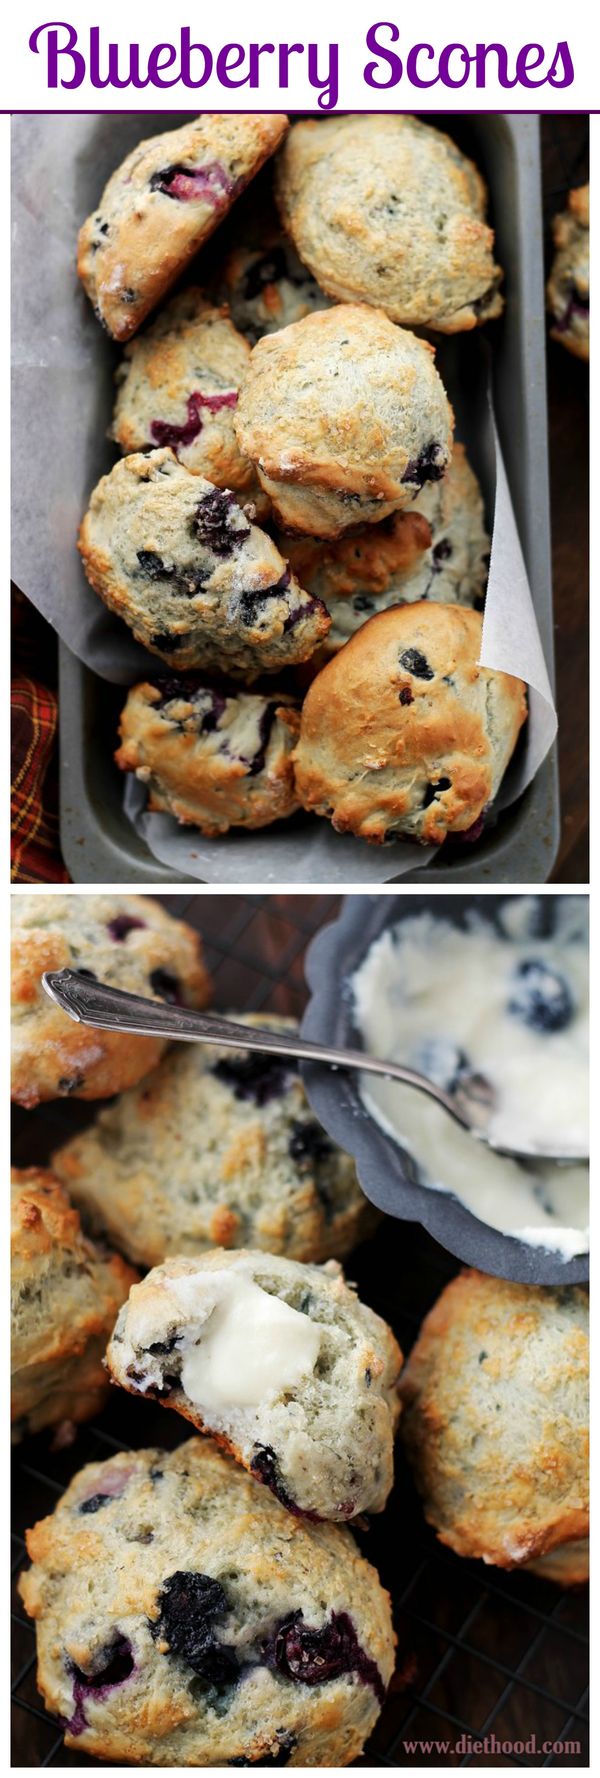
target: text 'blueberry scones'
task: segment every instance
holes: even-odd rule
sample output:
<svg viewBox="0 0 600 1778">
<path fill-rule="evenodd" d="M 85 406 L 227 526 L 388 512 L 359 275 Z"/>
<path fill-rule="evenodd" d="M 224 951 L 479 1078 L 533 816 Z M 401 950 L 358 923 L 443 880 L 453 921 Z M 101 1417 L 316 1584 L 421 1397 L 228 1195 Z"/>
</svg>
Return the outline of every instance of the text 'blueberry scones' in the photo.
<svg viewBox="0 0 600 1778">
<path fill-rule="evenodd" d="M 251 348 L 232 323 L 224 309 L 212 306 L 199 289 L 190 287 L 171 300 L 152 323 L 129 344 L 117 372 L 117 393 L 112 433 L 124 454 L 157 447 L 170 447 L 187 469 L 201 474 L 219 488 L 233 490 L 240 500 L 252 500 L 261 510 L 259 516 L 266 516 L 269 508 L 251 463 L 239 451 L 233 426 L 233 412 L 237 404 L 239 388 L 248 368 Z"/>
<path fill-rule="evenodd" d="M 264 334 L 278 331 L 317 310 L 330 307 L 330 301 L 298 258 L 290 242 L 276 232 L 268 231 L 259 247 L 246 246 L 236 247 L 228 257 L 223 270 L 222 283 L 223 296 L 228 303 L 235 326 L 254 344 Z"/>
<path fill-rule="evenodd" d="M 126 1453 L 86 1467 L 75 1478 L 53 1513 L 27 1534 L 32 1566 L 18 1584 L 27 1611 L 36 1621 L 39 1686 L 47 1706 L 65 1724 L 67 1745 L 110 1761 L 158 1765 L 348 1765 L 358 1756 L 377 1719 L 395 1663 L 389 1598 L 371 1565 L 360 1556 L 351 1532 L 338 1526 L 308 1524 L 293 1516 L 209 1440 L 192 1439 L 170 1455 L 158 1449 Z"/>
<path fill-rule="evenodd" d="M 293 755 L 296 785 L 302 806 L 330 819 L 336 831 L 353 833 L 375 844 L 406 837 L 425 843 L 441 844 L 450 832 L 478 837 L 483 815 L 496 795 L 527 713 L 524 682 L 477 664 L 481 645 L 482 619 L 475 611 L 459 606 L 422 602 L 399 606 L 371 618 L 313 680 L 302 707 L 299 739 Z"/>
<path fill-rule="evenodd" d="M 106 1355 L 111 1377 L 129 1392 L 162 1402 L 223 1443 L 288 1509 L 320 1519 L 347 1520 L 384 1509 L 393 1481 L 393 1442 L 399 1411 L 397 1385 L 403 1356 L 387 1324 L 355 1296 L 334 1260 L 321 1268 L 250 1251 L 232 1254 L 219 1249 L 200 1258 L 170 1258 L 135 1287 L 120 1313 Z"/>
<path fill-rule="evenodd" d="M 162 1038 L 94 1029 L 73 1022 L 43 991 L 41 974 L 69 967 L 115 987 L 159 999 L 176 1001 L 189 1006 L 203 1007 L 210 997 L 210 982 L 202 961 L 201 940 L 191 927 L 170 917 L 151 897 L 36 894 L 15 896 L 12 907 L 12 1097 L 27 1108 L 63 1095 L 86 1099 L 105 1098 L 137 1082 L 155 1065 L 166 1046 Z"/>
<path fill-rule="evenodd" d="M 120 746 L 114 758 L 123 771 L 134 771 L 138 780 L 148 786 L 148 809 L 168 812 L 181 823 L 193 824 L 209 837 L 227 832 L 232 827 L 258 829 L 290 815 L 298 808 L 291 758 L 294 736 L 286 716 L 297 708 L 294 700 L 283 694 L 265 695 L 219 691 L 191 680 L 169 679 L 162 682 L 139 684 L 130 691 L 120 719 Z"/>
<path fill-rule="evenodd" d="M 394 325 L 381 310 L 346 303 L 312 315 L 262 339 L 255 346 L 233 421 L 241 450 L 252 459 L 279 520 L 288 529 L 328 539 L 357 524 L 375 522 L 410 503 L 427 481 L 440 479 L 450 462 L 454 417 L 434 361 L 433 347 Z"/>
<path fill-rule="evenodd" d="M 140 142 L 107 182 L 98 210 L 83 223 L 78 242 L 78 273 L 100 319 L 116 339 L 125 340 L 131 336 L 231 208 L 231 204 L 280 143 L 289 123 L 285 115 L 206 113 L 177 129 Z"/>
<path fill-rule="evenodd" d="M 428 1522 L 434 1526 L 440 1540 L 462 1555 L 507 1568 L 529 1564 L 539 1573 L 566 1584 L 585 1578 L 585 1542 L 589 1531 L 588 1422 L 589 1337 L 587 1292 L 580 1287 L 542 1288 L 518 1284 L 466 1270 L 446 1287 L 423 1324 L 401 1379 L 403 1437 Z"/>
<path fill-rule="evenodd" d="M 128 1256 L 152 1267 L 170 1255 L 198 1253 L 211 1246 L 258 1248 L 304 1261 L 343 1257 L 372 1225 L 374 1213 L 360 1190 L 353 1160 L 331 1140 L 313 1116 L 295 1063 L 290 1059 L 190 1043 L 171 1050 L 141 1089 L 128 1093 L 100 1114 L 93 1126 L 66 1143 L 52 1162 L 75 1200 Z M 294 1031 L 294 1022 L 270 1015 L 243 1015 L 249 1026 Z"/>
<path fill-rule="evenodd" d="M 553 321 L 551 335 L 575 355 L 585 360 L 589 359 L 589 185 L 570 191 L 568 199 L 568 209 L 554 218 L 553 229 L 555 256 L 547 288 L 547 302 Z"/>
<path fill-rule="evenodd" d="M 469 329 L 501 312 L 502 302 L 498 287 L 502 274 L 493 261 L 494 234 L 485 221 L 487 191 L 478 170 L 447 135 L 411 116 L 378 113 L 301 121 L 293 125 L 276 163 L 276 191 L 283 221 L 301 258 L 327 293 L 344 301 L 363 301 L 380 307 L 396 322 L 433 328 L 448 333 Z"/>
<path fill-rule="evenodd" d="M 490 542 L 485 523 L 483 500 L 480 488 L 462 445 L 455 444 L 451 465 L 440 481 L 426 484 L 410 509 L 396 512 L 376 526 L 363 527 L 327 544 L 317 539 L 288 537 L 282 544 L 302 585 L 325 602 L 333 623 L 320 652 L 326 657 L 336 652 L 372 616 L 394 605 L 430 599 L 437 604 L 452 603 L 481 607 L 488 574 Z"/>
<path fill-rule="evenodd" d="M 92 1417 L 103 1405 L 108 1388 L 102 1362 L 115 1317 L 137 1275 L 119 1256 L 105 1254 L 82 1234 L 79 1216 L 55 1176 L 46 1169 L 13 1169 L 11 1173 L 11 1415 L 14 1439 L 68 1421 L 77 1423 Z"/>
<path fill-rule="evenodd" d="M 309 656 L 331 626 L 322 603 L 303 591 L 270 538 L 247 518 L 230 491 L 219 489 L 181 465 L 170 448 L 124 457 L 96 486 L 80 531 L 79 546 L 88 580 L 107 605 L 128 624 L 139 641 L 174 667 L 224 671 L 251 679 Z"/>
</svg>

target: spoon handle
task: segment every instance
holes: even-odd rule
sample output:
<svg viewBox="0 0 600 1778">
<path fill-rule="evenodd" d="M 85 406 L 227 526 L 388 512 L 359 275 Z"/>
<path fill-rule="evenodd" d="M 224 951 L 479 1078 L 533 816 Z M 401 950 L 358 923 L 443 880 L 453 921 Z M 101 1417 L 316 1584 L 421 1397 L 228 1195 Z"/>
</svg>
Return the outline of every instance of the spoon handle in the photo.
<svg viewBox="0 0 600 1778">
<path fill-rule="evenodd" d="M 392 1078 L 424 1092 L 434 1099 L 465 1128 L 470 1128 L 468 1120 L 455 1101 L 432 1081 L 401 1064 L 372 1057 L 360 1050 L 325 1047 L 292 1033 L 282 1033 L 236 1023 L 217 1014 L 206 1014 L 183 1006 L 168 1004 L 114 988 L 67 969 L 42 975 L 43 988 L 52 1000 L 75 1021 L 102 1029 L 162 1036 L 171 1040 L 195 1041 L 313 1061 Z"/>
</svg>

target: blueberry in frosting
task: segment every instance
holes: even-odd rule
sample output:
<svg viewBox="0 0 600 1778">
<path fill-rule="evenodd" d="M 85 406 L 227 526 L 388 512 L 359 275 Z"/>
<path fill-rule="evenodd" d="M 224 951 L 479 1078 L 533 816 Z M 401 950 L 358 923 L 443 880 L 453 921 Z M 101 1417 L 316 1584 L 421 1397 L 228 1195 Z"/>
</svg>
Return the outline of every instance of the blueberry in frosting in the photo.
<svg viewBox="0 0 600 1778">
<path fill-rule="evenodd" d="M 116 340 L 129 340 L 229 211 L 233 202 L 279 144 L 287 128 L 287 117 L 275 114 L 205 113 L 180 127 L 139 143 L 108 181 L 96 210 L 81 227 L 78 245 L 78 274 L 101 322 Z"/>
<path fill-rule="evenodd" d="M 259 674 L 309 657 L 331 624 L 322 602 L 302 589 L 271 539 L 246 516 L 231 489 L 221 489 L 185 468 L 172 450 L 166 448 L 124 457 L 96 486 L 80 531 L 79 546 L 88 580 L 110 609 L 125 620 L 139 641 L 179 670 L 196 667 L 254 680 Z"/>
<path fill-rule="evenodd" d="M 357 1759 L 377 1719 L 395 1662 L 389 1597 L 346 1528 L 294 1520 L 269 1491 L 223 1454 L 211 1440 L 192 1438 L 170 1454 L 156 1449 L 124 1453 L 79 1471 L 51 1515 L 27 1533 L 31 1566 L 18 1583 L 25 1607 L 36 1623 L 38 1685 L 47 1707 L 64 1724 L 66 1745 L 82 1756 L 146 1765 L 240 1765 L 341 1766 Z M 102 1512 L 85 1515 L 80 1506 L 101 1492 L 108 1497 Z"/>
<path fill-rule="evenodd" d="M 348 1520 L 383 1509 L 393 1481 L 393 1441 L 398 1415 L 397 1387 L 402 1357 L 390 1328 L 347 1287 L 340 1267 L 334 1260 L 321 1268 L 245 1249 L 235 1253 L 217 1249 L 198 1258 L 170 1258 L 134 1286 L 117 1319 L 107 1350 L 107 1365 L 113 1380 L 134 1394 L 162 1402 L 213 1435 L 291 1511 L 319 1519 Z"/>
<path fill-rule="evenodd" d="M 172 814 L 178 822 L 197 827 L 209 837 L 225 833 L 232 827 L 259 829 L 292 814 L 298 807 L 290 758 L 297 724 L 297 703 L 286 694 L 262 695 L 239 691 L 219 692 L 191 677 L 138 684 L 130 691 L 121 716 L 119 733 L 121 744 L 115 756 L 118 765 L 148 787 L 148 808 Z"/>
</svg>

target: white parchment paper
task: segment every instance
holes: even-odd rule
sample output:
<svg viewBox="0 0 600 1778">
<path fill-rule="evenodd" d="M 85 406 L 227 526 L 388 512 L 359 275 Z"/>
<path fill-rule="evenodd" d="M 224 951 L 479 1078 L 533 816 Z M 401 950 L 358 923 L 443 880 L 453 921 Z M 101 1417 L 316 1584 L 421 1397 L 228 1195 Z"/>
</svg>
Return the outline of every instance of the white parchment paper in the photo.
<svg viewBox="0 0 600 1778">
<path fill-rule="evenodd" d="M 78 282 L 75 267 L 77 232 L 84 217 L 95 207 L 108 174 L 138 140 L 168 126 L 164 114 L 114 116 L 24 116 L 13 119 L 13 574 L 16 582 L 82 662 L 106 680 L 126 686 L 161 667 L 102 604 L 86 582 L 76 548 L 77 531 L 91 490 L 118 454 L 106 438 L 113 406 L 113 376 L 119 353 L 101 329 Z M 556 733 L 556 715 L 489 394 L 489 351 L 478 335 L 440 342 L 437 360 L 457 413 L 457 430 L 480 477 L 493 533 L 481 659 L 486 665 L 523 678 L 529 686 L 529 720 L 497 802 L 499 808 L 511 804 L 533 779 Z M 177 872 L 208 883 L 289 882 L 372 884 L 389 881 L 425 865 L 434 853 L 402 841 L 383 849 L 334 833 L 328 822 L 299 816 L 255 836 L 236 832 L 212 842 L 165 815 L 147 813 L 145 789 L 128 776 L 124 788 L 125 810 L 155 857 Z M 193 274 L 202 281 L 203 255 Z M 169 115 L 170 129 L 183 119 Z"/>
</svg>

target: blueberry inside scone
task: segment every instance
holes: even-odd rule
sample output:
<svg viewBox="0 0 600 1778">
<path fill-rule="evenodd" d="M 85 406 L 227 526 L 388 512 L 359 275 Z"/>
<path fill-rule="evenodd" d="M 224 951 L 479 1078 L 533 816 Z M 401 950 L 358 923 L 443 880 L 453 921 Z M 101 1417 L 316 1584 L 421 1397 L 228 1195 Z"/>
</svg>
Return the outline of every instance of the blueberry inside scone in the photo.
<svg viewBox="0 0 600 1778">
<path fill-rule="evenodd" d="M 323 1130 L 309 1107 L 297 1066 L 291 1059 L 196 1044 L 179 1045 L 166 1055 L 141 1090 L 123 1094 L 89 1128 L 67 1142 L 54 1157 L 55 1170 L 96 1227 L 110 1233 L 120 1250 L 150 1267 L 175 1254 L 197 1254 L 211 1247 L 251 1247 L 296 1259 L 319 1261 L 345 1255 L 370 1229 L 375 1214 L 360 1189 L 353 1160 Z M 270 1015 L 244 1015 L 248 1025 L 295 1031 L 294 1022 Z"/>
<path fill-rule="evenodd" d="M 176 678 L 138 685 L 131 689 L 120 720 L 121 745 L 114 758 L 123 771 L 134 771 L 137 779 L 148 787 L 148 808 L 172 814 L 179 822 L 194 825 L 209 836 L 225 833 L 232 827 L 260 828 L 292 814 L 298 807 L 290 758 L 297 726 L 297 703 L 283 693 L 270 696 L 220 691 L 195 681 Z"/>
<path fill-rule="evenodd" d="M 199 1259 L 174 1258 L 150 1273 L 121 1310 L 106 1355 L 112 1379 L 132 1393 L 161 1401 L 225 1443 L 246 1468 L 269 1486 L 284 1506 L 316 1518 L 349 1520 L 362 1513 L 382 1511 L 393 1481 L 393 1440 L 397 1417 L 397 1385 L 402 1356 L 389 1328 L 350 1291 L 335 1261 L 320 1269 L 248 1251 L 233 1254 L 218 1250 Z"/>
<path fill-rule="evenodd" d="M 298 257 L 289 241 L 274 232 L 258 247 L 238 247 L 228 256 L 223 273 L 223 294 L 229 305 L 235 325 L 253 345 L 265 334 L 275 332 L 317 310 L 331 307 L 331 299 L 327 297 Z"/>
<path fill-rule="evenodd" d="M 36 1619 L 39 1685 L 48 1708 L 63 1721 L 67 1745 L 105 1759 L 155 1765 L 346 1765 L 358 1756 L 377 1719 L 393 1669 L 394 1647 L 389 1601 L 372 1566 L 360 1556 L 350 1532 L 333 1526 L 314 1527 L 292 1519 L 270 1495 L 207 1440 L 191 1439 L 173 1453 L 150 1449 L 89 1465 L 76 1476 L 54 1512 L 27 1534 L 32 1566 L 19 1580 L 26 1611 Z"/>
<path fill-rule="evenodd" d="M 95 488 L 80 533 L 79 546 L 88 580 L 110 608 L 125 620 L 141 642 L 175 668 L 198 667 L 253 679 L 260 674 L 308 657 L 330 626 L 323 604 L 301 588 L 271 539 L 250 521 L 229 490 L 222 490 L 187 470 L 169 448 L 125 457 Z"/>
<path fill-rule="evenodd" d="M 205 113 L 183 126 L 139 143 L 108 181 L 97 210 L 84 222 L 78 238 L 78 272 L 98 318 L 116 340 L 129 339 L 230 209 L 231 205 L 278 145 L 288 127 L 285 115 Z"/>
<path fill-rule="evenodd" d="M 555 255 L 547 288 L 547 301 L 552 320 L 551 335 L 575 355 L 587 360 L 589 356 L 589 301 L 590 285 L 589 262 L 589 186 L 575 189 L 569 193 L 568 208 L 554 219 L 553 228 Z"/>
</svg>

